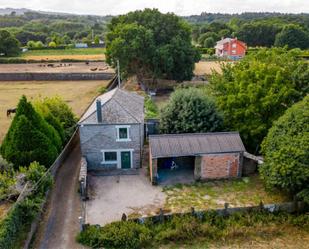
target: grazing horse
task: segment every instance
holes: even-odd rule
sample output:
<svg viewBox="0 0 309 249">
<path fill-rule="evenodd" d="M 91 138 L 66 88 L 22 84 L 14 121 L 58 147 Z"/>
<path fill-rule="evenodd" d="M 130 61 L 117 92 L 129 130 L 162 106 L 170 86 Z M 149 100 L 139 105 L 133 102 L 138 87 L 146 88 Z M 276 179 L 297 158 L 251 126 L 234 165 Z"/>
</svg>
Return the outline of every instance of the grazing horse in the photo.
<svg viewBox="0 0 309 249">
<path fill-rule="evenodd" d="M 10 108 L 12 109 L 7 109 L 7 117 L 11 116 L 12 113 L 16 113 L 17 108 Z"/>
</svg>

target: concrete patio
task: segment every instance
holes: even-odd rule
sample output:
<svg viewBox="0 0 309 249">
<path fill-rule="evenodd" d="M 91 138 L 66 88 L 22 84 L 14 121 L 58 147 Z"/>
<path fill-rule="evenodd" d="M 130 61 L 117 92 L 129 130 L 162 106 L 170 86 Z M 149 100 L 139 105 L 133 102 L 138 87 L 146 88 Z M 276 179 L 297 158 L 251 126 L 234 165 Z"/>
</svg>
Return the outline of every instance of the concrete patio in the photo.
<svg viewBox="0 0 309 249">
<path fill-rule="evenodd" d="M 89 174 L 89 195 L 90 199 L 86 203 L 86 223 L 104 225 L 111 222 L 116 221 L 121 219 L 123 213 L 130 217 L 134 217 L 144 215 L 151 215 L 156 213 L 161 208 L 163 208 L 166 196 L 162 191 L 162 187 L 158 186 L 152 186 L 148 178 L 142 172 L 138 175 L 93 176 Z"/>
</svg>

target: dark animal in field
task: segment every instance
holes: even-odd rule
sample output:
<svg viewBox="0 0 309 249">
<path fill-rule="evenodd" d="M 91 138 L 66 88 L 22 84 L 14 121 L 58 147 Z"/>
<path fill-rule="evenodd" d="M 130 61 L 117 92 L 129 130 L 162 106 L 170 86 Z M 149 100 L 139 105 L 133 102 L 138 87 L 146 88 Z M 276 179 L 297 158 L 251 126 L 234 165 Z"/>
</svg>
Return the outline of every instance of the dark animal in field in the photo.
<svg viewBox="0 0 309 249">
<path fill-rule="evenodd" d="M 7 117 L 11 116 L 12 113 L 16 113 L 17 108 L 10 108 L 12 109 L 7 109 Z"/>
<path fill-rule="evenodd" d="M 90 65 L 89 64 L 88 60 L 87 62 L 85 62 L 86 65 Z"/>
<path fill-rule="evenodd" d="M 94 71 L 95 71 L 99 68 L 92 68 L 89 70 Z"/>
</svg>

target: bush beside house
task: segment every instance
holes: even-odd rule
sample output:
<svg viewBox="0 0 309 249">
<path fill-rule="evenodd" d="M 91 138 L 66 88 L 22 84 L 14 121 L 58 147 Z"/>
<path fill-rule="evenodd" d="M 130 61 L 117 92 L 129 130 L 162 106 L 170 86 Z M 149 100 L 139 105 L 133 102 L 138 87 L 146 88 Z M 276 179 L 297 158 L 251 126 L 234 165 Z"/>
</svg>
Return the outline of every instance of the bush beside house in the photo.
<svg viewBox="0 0 309 249">
<path fill-rule="evenodd" d="M 309 95 L 299 102 L 295 104 L 286 111 L 283 116 L 278 119 L 268 133 L 262 144 L 262 151 L 265 156 L 265 163 L 260 166 L 260 172 L 263 179 L 269 187 L 277 187 L 293 194 L 297 194 L 304 200 L 309 203 L 309 150 Z"/>
<path fill-rule="evenodd" d="M 218 131 L 222 130 L 223 126 L 223 119 L 222 115 L 218 112 L 214 102 L 211 98 L 202 93 L 202 91 L 196 88 L 189 88 L 187 89 L 178 89 L 171 95 L 169 103 L 162 109 L 161 115 L 161 119 L 160 128 L 162 133 L 184 133 L 207 132 L 211 132 Z"/>
</svg>

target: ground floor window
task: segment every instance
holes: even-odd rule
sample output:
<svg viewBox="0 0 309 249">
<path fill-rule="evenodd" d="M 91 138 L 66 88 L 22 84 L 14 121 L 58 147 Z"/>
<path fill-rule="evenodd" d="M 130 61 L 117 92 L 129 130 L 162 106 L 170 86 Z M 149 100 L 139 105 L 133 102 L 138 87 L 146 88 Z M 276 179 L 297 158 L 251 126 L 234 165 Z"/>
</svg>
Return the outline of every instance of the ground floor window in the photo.
<svg viewBox="0 0 309 249">
<path fill-rule="evenodd" d="M 133 149 L 121 149 L 119 150 L 102 150 L 103 157 L 102 164 L 113 164 L 117 166 L 117 168 L 125 169 L 129 169 L 133 167 Z"/>
<path fill-rule="evenodd" d="M 117 163 L 117 151 L 103 151 L 103 163 Z"/>
</svg>

